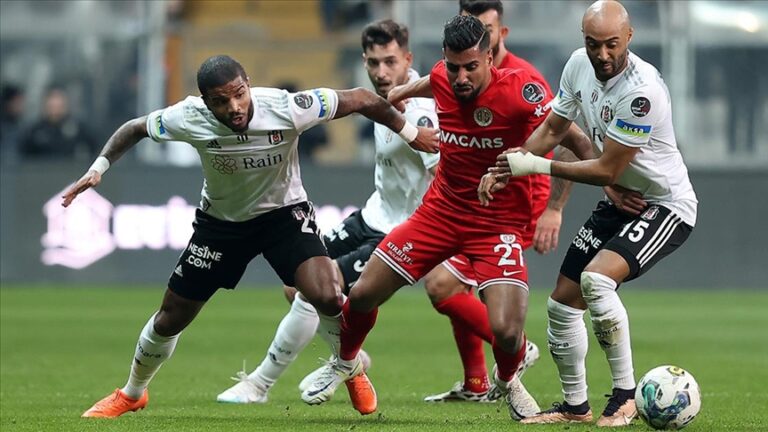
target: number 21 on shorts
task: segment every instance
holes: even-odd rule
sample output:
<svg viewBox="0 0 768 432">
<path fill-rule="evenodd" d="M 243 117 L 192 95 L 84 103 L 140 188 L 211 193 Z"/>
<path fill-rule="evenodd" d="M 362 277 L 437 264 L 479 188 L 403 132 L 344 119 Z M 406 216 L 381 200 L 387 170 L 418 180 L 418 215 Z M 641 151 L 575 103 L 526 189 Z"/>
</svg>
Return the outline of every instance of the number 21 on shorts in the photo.
<svg viewBox="0 0 768 432">
<path fill-rule="evenodd" d="M 520 244 L 516 242 L 516 236 L 511 234 L 503 234 L 500 236 L 501 242 L 494 246 L 494 253 L 501 254 L 498 264 L 499 267 L 506 266 L 517 266 L 524 267 L 523 250 Z"/>
</svg>

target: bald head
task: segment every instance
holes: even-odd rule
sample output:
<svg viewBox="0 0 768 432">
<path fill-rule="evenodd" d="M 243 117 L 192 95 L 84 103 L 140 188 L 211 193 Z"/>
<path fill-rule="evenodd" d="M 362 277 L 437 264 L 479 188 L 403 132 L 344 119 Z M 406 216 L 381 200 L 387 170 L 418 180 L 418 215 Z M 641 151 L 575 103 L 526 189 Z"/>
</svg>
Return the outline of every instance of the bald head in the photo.
<svg viewBox="0 0 768 432">
<path fill-rule="evenodd" d="M 595 2 L 588 8 L 583 17 L 582 24 L 582 29 L 585 30 L 589 27 L 591 29 L 601 31 L 607 31 L 611 30 L 619 32 L 628 32 L 631 28 L 629 16 L 622 4 L 617 1 L 609 0 L 601 0 Z"/>
<path fill-rule="evenodd" d="M 628 46 L 631 40 L 633 32 L 627 11 L 618 1 L 602 0 L 594 3 L 588 8 L 583 17 L 582 24 L 582 31 L 584 36 L 586 51 L 595 70 L 596 77 L 602 81 L 606 81 L 621 72 L 626 67 Z"/>
</svg>

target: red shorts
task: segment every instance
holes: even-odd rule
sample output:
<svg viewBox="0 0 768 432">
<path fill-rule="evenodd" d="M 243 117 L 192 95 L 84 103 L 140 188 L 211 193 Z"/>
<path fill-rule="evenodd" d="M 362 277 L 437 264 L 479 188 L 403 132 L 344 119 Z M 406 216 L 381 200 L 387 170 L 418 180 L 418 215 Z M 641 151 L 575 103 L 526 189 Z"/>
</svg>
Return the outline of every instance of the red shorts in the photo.
<svg viewBox="0 0 768 432">
<path fill-rule="evenodd" d="M 494 284 L 512 284 L 527 289 L 527 268 L 524 261 L 521 233 L 514 230 L 492 232 L 487 229 L 474 228 L 465 221 L 459 221 L 444 216 L 422 204 L 411 217 L 388 234 L 377 247 L 374 253 L 410 284 L 413 284 L 442 262 L 455 255 L 464 255 L 468 261 L 477 286 L 481 289 Z"/>
<path fill-rule="evenodd" d="M 525 234 L 521 243 L 524 250 L 531 246 L 536 226 L 538 219 L 547 207 L 549 196 L 549 176 L 543 175 L 534 176 L 534 182 L 542 183 L 544 185 L 536 185 L 532 193 L 533 209 L 532 220 L 528 230 Z M 472 286 L 479 286 L 471 262 L 466 256 L 460 255 L 456 255 L 443 262 L 442 265 L 451 273 L 464 284 Z"/>
</svg>

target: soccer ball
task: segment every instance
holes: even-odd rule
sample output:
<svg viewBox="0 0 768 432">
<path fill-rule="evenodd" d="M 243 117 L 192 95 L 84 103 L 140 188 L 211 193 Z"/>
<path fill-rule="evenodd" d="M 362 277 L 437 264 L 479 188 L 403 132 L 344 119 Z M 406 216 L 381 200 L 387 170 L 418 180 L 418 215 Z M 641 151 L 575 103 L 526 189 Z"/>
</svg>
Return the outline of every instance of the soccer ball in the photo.
<svg viewBox="0 0 768 432">
<path fill-rule="evenodd" d="M 650 426 L 655 429 L 680 430 L 691 422 L 699 412 L 701 404 L 700 389 L 693 376 L 682 368 L 667 365 L 655 368 L 646 373 L 637 385 L 635 400 L 639 416 Z"/>
</svg>

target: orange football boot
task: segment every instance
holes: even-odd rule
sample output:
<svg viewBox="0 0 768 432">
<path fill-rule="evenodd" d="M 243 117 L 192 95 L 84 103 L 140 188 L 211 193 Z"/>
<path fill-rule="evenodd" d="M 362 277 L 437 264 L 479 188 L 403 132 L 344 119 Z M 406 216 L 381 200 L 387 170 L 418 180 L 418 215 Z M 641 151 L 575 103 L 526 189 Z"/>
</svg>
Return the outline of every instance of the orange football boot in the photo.
<svg viewBox="0 0 768 432">
<path fill-rule="evenodd" d="M 345 382 L 353 407 L 363 415 L 367 415 L 376 411 L 377 407 L 377 396 L 374 387 L 364 371 L 358 375 L 353 377 Z"/>
<path fill-rule="evenodd" d="M 148 390 L 144 391 L 140 399 L 132 399 L 126 395 L 118 388 L 112 393 L 96 403 L 89 409 L 82 414 L 82 417 L 105 418 L 115 418 L 127 412 L 134 412 L 139 410 L 145 408 L 148 402 Z"/>
</svg>

